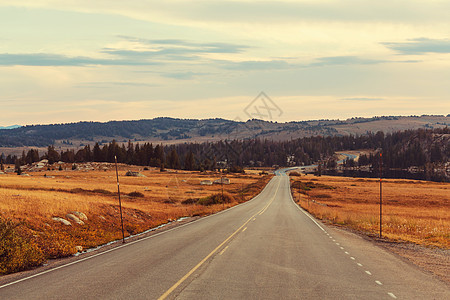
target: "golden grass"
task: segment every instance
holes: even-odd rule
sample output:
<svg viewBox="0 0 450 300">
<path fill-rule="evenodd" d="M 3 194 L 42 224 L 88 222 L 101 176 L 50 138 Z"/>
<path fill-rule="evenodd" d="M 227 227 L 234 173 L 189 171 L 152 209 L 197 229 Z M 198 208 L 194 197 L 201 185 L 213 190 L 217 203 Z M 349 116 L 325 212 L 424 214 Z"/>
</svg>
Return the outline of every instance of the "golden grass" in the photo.
<svg viewBox="0 0 450 300">
<path fill-rule="evenodd" d="M 403 240 L 429 246 L 434 246 L 450 249 L 450 184 L 407 180 L 383 180 L 383 213 L 382 232 L 384 237 L 394 240 Z M 324 176 L 318 177 L 304 176 L 299 180 L 303 183 L 312 182 L 313 187 L 309 190 L 304 188 L 293 188 L 292 191 L 295 199 L 301 206 L 317 217 L 335 224 L 347 226 L 374 235 L 379 234 L 379 181 L 375 179 L 364 179 Z M 333 187 L 334 189 L 324 188 L 317 184 Z"/>
<path fill-rule="evenodd" d="M 90 248 L 121 238 L 116 178 L 115 170 L 112 165 L 104 164 L 108 170 L 73 171 L 67 166 L 67 171 L 51 171 L 31 172 L 29 177 L 12 174 L 0 175 L 0 217 L 21 223 L 20 232 L 39 246 L 47 257 L 58 257 L 70 255 L 76 252 L 75 246 Z M 230 202 L 210 205 L 199 205 L 196 200 L 221 192 L 221 185 L 200 185 L 200 180 L 213 180 L 221 178 L 219 173 L 208 173 L 177 171 L 160 172 L 159 169 L 143 170 L 142 168 L 120 165 L 119 173 L 120 187 L 126 235 L 135 234 L 182 217 L 207 215 L 250 199 L 258 193 L 269 180 L 270 176 L 263 177 L 256 174 L 238 175 L 227 175 L 232 184 L 223 186 L 224 192 L 230 195 Z M 72 222 L 72 226 L 67 226 L 51 219 L 56 216 L 67 219 L 66 215 L 75 211 L 85 213 L 88 219 L 83 226 Z M 128 169 L 138 171 L 147 177 L 127 177 L 125 174 Z M 189 199 L 194 199 L 193 204 L 183 204 L 182 202 Z M 135 192 L 136 197 L 127 196 Z"/>
</svg>

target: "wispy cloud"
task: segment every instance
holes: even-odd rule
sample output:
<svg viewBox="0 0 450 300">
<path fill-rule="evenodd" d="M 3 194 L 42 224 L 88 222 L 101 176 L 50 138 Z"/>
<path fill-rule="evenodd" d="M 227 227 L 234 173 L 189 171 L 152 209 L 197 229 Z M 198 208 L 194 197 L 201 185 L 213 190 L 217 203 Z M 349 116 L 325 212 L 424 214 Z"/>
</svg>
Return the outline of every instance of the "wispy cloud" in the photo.
<svg viewBox="0 0 450 300">
<path fill-rule="evenodd" d="M 206 53 L 240 53 L 251 47 L 244 45 L 218 42 L 202 43 L 179 39 L 146 39 L 129 36 L 118 35 L 118 37 L 131 42 L 135 42 L 151 46 L 161 47 L 165 47 L 163 50 L 169 51 L 175 49 L 185 49 L 193 52 Z"/>
<path fill-rule="evenodd" d="M 412 39 L 405 42 L 387 42 L 381 43 L 386 47 L 395 51 L 401 54 L 408 55 L 419 55 L 431 53 L 450 53 L 450 39 L 439 39 L 419 38 Z"/>
<path fill-rule="evenodd" d="M 137 82 L 85 82 L 87 83 L 82 83 L 76 86 L 78 88 L 105 88 L 121 86 L 130 87 L 155 87 L 159 85 L 149 83 Z"/>
<path fill-rule="evenodd" d="M 189 61 L 190 60 L 200 59 L 208 54 L 235 54 L 244 52 L 250 46 L 236 44 L 215 42 L 207 43 L 201 43 L 178 39 L 145 39 L 127 36 L 117 36 L 120 38 L 131 43 L 130 48 L 119 47 L 115 48 L 111 47 L 105 48 L 101 52 L 111 55 L 128 59 L 130 58 L 137 59 L 153 59 Z"/>
<path fill-rule="evenodd" d="M 17 65 L 28 66 L 77 66 L 100 65 L 114 65 L 118 66 L 123 65 L 151 65 L 160 64 L 159 62 L 128 59 L 104 59 L 85 57 L 72 57 L 63 55 L 47 53 L 36 53 L 16 54 L 2 53 L 0 56 L 0 66 L 13 66 Z"/>
<path fill-rule="evenodd" d="M 320 66 L 341 65 L 367 65 L 385 63 L 390 62 L 385 60 L 371 59 L 363 58 L 355 56 L 336 56 L 332 57 L 322 57 L 317 59 L 317 61 L 306 66 Z"/>
<path fill-rule="evenodd" d="M 256 61 L 244 61 L 240 62 L 224 61 L 216 61 L 219 65 L 221 67 L 225 69 L 236 70 L 267 70 L 286 69 L 292 67 L 289 63 L 283 60 L 276 60 L 260 61 L 254 60 Z"/>
<path fill-rule="evenodd" d="M 191 71 L 184 72 L 180 71 L 181 72 L 174 72 L 160 73 L 160 75 L 164 76 L 164 77 L 176 79 L 185 80 L 189 80 L 199 76 L 209 75 L 210 73 L 193 72 Z"/>
<path fill-rule="evenodd" d="M 341 98 L 341 100 L 350 101 L 381 101 L 385 100 L 384 98 L 370 97 L 352 97 L 348 98 Z"/>
</svg>

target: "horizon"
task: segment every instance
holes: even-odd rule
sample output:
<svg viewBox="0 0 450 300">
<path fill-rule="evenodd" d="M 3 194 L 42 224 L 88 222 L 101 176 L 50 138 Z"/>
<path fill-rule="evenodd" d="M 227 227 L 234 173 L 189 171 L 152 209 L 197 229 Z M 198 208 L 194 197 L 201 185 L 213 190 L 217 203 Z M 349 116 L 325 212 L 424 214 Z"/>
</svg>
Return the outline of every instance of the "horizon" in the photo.
<svg viewBox="0 0 450 300">
<path fill-rule="evenodd" d="M 447 30 L 450 26 L 450 2 L 438 0 L 397 1 L 393 3 L 349 0 L 345 5 L 335 0 L 285 0 L 281 1 L 223 0 L 211 2 L 178 0 L 146 3 L 136 0 L 124 2 L 93 1 L 18 0 L 11 3 L 0 2 L 3 28 L 9 28 L 0 35 L 0 77 L 2 124 L 48 124 L 77 122 L 82 119 L 100 121 L 146 119 L 169 115 L 176 118 L 203 119 L 212 116 L 227 119 L 247 119 L 249 105 L 262 95 L 275 106 L 277 114 L 267 114 L 263 120 L 285 122 L 293 120 L 346 119 L 354 116 L 369 117 L 373 115 L 430 115 L 450 113 L 450 36 Z"/>
<path fill-rule="evenodd" d="M 30 124 L 20 125 L 22 124 L 4 125 L 0 124 L 0 128 L 5 129 L 9 127 L 13 127 L 17 126 L 21 127 L 32 126 L 62 125 L 70 124 L 83 123 L 98 123 L 121 122 L 144 121 L 148 120 L 161 119 L 167 118 L 168 119 L 191 120 L 200 120 L 222 119 L 227 121 L 240 122 L 246 122 L 254 120 L 278 123 L 303 122 L 310 122 L 327 120 L 328 121 L 346 121 L 354 119 L 361 119 L 384 118 L 394 117 L 398 118 L 419 117 L 450 117 L 450 114 L 435 114 L 431 115 L 427 114 L 422 114 L 420 115 L 388 115 L 376 116 L 364 117 L 356 116 L 348 118 L 342 119 L 337 118 L 329 119 L 317 119 L 299 120 L 277 121 L 267 120 L 254 118 L 245 120 L 236 120 L 224 118 L 215 117 L 207 118 L 183 118 L 163 116 L 151 118 L 136 119 L 112 120 L 104 121 L 82 120 L 73 122 L 57 123 L 42 123 Z"/>
</svg>

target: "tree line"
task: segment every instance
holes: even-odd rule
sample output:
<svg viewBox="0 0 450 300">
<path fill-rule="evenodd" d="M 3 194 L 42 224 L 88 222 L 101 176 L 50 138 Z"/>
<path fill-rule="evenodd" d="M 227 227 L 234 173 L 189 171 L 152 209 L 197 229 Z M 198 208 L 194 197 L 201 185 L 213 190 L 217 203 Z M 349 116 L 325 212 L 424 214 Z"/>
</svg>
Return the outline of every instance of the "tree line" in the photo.
<svg viewBox="0 0 450 300">
<path fill-rule="evenodd" d="M 382 151 L 383 167 L 404 169 L 414 166 L 422 169 L 444 164 L 449 161 L 450 155 L 449 137 L 450 129 L 446 127 L 441 129 L 426 129 L 410 130 L 385 134 L 381 132 L 359 135 L 337 136 L 317 136 L 295 139 L 287 141 L 276 141 L 265 139 L 229 140 L 223 140 L 216 142 L 194 143 L 187 143 L 172 145 L 167 145 L 147 143 L 140 144 L 131 142 L 119 144 L 115 141 L 101 146 L 97 143 L 92 147 L 88 145 L 78 150 L 69 149 L 61 151 L 57 151 L 54 146 L 48 146 L 47 152 L 40 156 L 37 150 L 31 149 L 27 153 L 23 152 L 21 157 L 1 155 L 1 163 L 24 165 L 33 163 L 46 158 L 50 164 L 60 161 L 67 163 L 98 162 L 114 162 L 114 156 L 120 163 L 163 168 L 193 170 L 213 170 L 219 168 L 262 167 L 308 165 L 320 162 L 324 167 L 335 168 L 336 162 L 335 151 L 366 149 L 371 150 L 371 154 L 360 156 L 358 163 L 349 160 L 344 163 L 345 167 L 368 166 L 377 169 L 379 162 L 378 153 Z"/>
</svg>

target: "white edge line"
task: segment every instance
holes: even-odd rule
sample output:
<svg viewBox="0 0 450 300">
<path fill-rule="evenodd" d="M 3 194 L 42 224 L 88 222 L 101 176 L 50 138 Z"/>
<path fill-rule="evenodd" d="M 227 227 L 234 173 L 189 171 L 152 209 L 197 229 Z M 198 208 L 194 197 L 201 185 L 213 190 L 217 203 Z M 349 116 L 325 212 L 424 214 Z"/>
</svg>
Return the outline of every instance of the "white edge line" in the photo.
<svg viewBox="0 0 450 300">
<path fill-rule="evenodd" d="M 116 247 L 81 259 L 62 265 L 31 275 L 17 280 L 0 286 L 0 289 L 31 279 L 54 271 L 94 258 L 98 256 L 106 254 L 110 252 L 118 250 L 124 247 L 132 245 L 136 243 L 141 242 L 146 240 L 172 231 L 195 223 L 206 219 L 210 217 L 218 215 L 226 212 L 237 207 L 251 202 L 258 198 L 261 194 L 265 191 L 272 179 L 277 178 L 277 175 L 268 182 L 264 188 L 260 193 L 250 200 L 243 203 L 238 204 L 230 208 L 221 211 L 214 214 L 209 215 L 179 226 L 145 237 L 139 239 Z"/>
<path fill-rule="evenodd" d="M 297 208 L 313 221 L 321 230 L 325 232 L 324 228 L 307 212 L 304 210 L 296 203 L 295 202 L 292 197 L 292 194 L 290 186 L 290 180 L 289 182 L 289 195 L 292 201 Z"/>
</svg>

